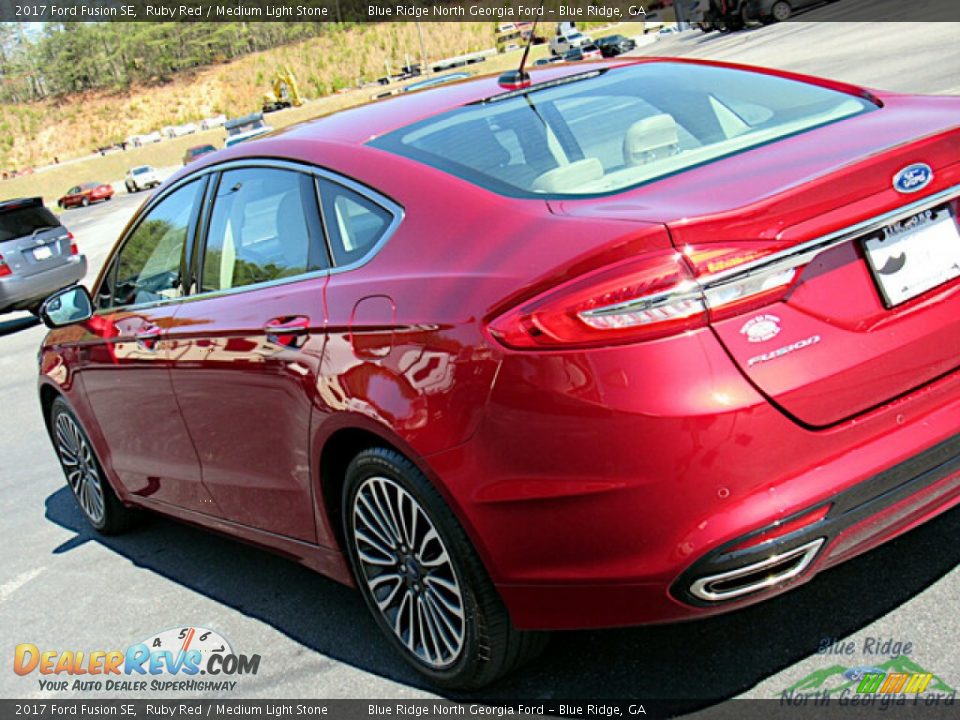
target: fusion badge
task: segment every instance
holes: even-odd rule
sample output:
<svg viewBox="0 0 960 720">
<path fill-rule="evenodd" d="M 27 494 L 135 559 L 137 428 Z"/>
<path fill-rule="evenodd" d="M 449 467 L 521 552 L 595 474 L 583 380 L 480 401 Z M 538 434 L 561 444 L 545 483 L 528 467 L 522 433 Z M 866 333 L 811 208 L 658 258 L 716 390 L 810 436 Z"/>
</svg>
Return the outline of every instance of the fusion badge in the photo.
<svg viewBox="0 0 960 720">
<path fill-rule="evenodd" d="M 748 360 L 747 367 L 752 367 L 755 365 L 779 358 L 785 355 L 805 348 L 820 342 L 821 339 L 819 335 L 814 335 L 807 338 L 766 353 L 752 357 Z"/>
</svg>

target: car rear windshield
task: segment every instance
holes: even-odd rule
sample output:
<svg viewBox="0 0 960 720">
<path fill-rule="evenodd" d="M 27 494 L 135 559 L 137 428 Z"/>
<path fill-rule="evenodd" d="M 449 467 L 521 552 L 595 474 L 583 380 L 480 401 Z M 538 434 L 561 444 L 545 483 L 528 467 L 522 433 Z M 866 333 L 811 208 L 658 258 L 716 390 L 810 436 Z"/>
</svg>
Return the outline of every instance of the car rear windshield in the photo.
<svg viewBox="0 0 960 720">
<path fill-rule="evenodd" d="M 866 99 L 815 85 L 756 72 L 675 62 L 652 62 L 611 70 L 597 70 L 526 92 L 507 94 L 451 110 L 376 138 L 369 144 L 436 167 L 495 192 L 516 197 L 573 197 L 611 194 L 877 108 Z"/>
<path fill-rule="evenodd" d="M 137 175 L 144 174 L 149 172 L 153 169 L 149 166 L 140 166 L 142 167 L 137 167 L 132 170 L 132 174 Z"/>
<path fill-rule="evenodd" d="M 60 224 L 55 215 L 45 207 L 39 206 L 29 206 L 0 211 L 0 243 L 17 238 L 30 236 L 35 232 L 43 229 L 59 227 Z"/>
</svg>

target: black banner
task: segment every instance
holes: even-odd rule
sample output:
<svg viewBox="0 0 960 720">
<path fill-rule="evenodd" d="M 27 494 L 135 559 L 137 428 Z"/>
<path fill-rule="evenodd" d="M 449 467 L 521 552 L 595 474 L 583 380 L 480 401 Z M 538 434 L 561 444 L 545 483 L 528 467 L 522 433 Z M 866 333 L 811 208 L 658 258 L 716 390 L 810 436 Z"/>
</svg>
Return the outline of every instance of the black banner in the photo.
<svg viewBox="0 0 960 720">
<path fill-rule="evenodd" d="M 679 701 L 541 700 L 485 702 L 481 701 L 417 700 L 180 700 L 0 700 L 0 718 L 10 720 L 14 718 L 96 720 L 107 717 L 124 718 L 169 718 L 175 720 L 188 720 L 192 718 L 231 719 L 242 717 L 291 718 L 311 718 L 341 720 L 416 718 L 420 720 L 446 720 L 452 717 L 483 719 L 557 717 L 608 719 L 660 719 L 692 712 L 696 717 L 711 720 L 767 720 L 771 718 L 795 718 L 799 720 L 818 720 L 822 718 L 907 717 L 951 720 L 957 716 L 956 699 L 905 695 L 852 695 L 848 697 L 804 696 L 803 700 L 782 698 L 778 700 L 733 700 L 711 705 L 689 700 Z"/>
<path fill-rule="evenodd" d="M 636 0 L 479 0 L 280 0 L 189 0 L 168 2 L 135 0 L 0 0 L 0 21 L 19 22 L 214 22 L 239 20 L 262 22 L 473 21 L 517 22 L 530 21 L 603 21 L 704 22 L 723 23 L 748 18 L 761 19 L 771 12 L 772 0 L 656 0 L 647 4 Z M 826 0 L 806 8 L 799 7 L 786 21 L 827 22 L 909 22 L 960 21 L 960 3 L 950 0 Z"/>
</svg>

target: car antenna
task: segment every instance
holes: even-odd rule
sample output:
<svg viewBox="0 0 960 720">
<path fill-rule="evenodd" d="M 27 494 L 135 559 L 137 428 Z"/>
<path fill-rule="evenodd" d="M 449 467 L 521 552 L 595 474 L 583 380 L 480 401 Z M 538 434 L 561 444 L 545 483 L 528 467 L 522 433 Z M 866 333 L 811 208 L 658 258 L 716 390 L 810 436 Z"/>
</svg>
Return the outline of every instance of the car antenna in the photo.
<svg viewBox="0 0 960 720">
<path fill-rule="evenodd" d="M 531 86 L 531 79 L 529 73 L 525 72 L 525 67 L 530 49 L 534 41 L 539 20 L 539 15 L 533 23 L 533 25 L 521 58 L 519 69 L 506 71 L 499 76 L 498 83 L 502 88 L 509 90 L 519 90 Z M 543 4 L 543 0 L 541 0 L 540 8 L 542 13 Z"/>
</svg>

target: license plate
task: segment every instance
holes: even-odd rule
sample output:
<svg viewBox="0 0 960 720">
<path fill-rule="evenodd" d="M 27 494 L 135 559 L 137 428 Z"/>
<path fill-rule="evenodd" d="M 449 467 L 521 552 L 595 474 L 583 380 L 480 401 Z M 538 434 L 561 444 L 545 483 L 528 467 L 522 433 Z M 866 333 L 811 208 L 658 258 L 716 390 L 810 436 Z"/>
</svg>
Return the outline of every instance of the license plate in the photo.
<svg viewBox="0 0 960 720">
<path fill-rule="evenodd" d="M 936 210 L 928 210 L 886 227 L 877 234 L 865 239 L 863 243 L 867 260 L 879 290 L 887 307 L 892 307 L 907 301 L 960 275 L 960 230 L 949 207 Z"/>
<path fill-rule="evenodd" d="M 39 261 L 40 260 L 44 260 L 52 257 L 53 253 L 50 247 L 46 246 L 41 246 L 34 249 L 33 252 L 34 258 Z"/>
</svg>

